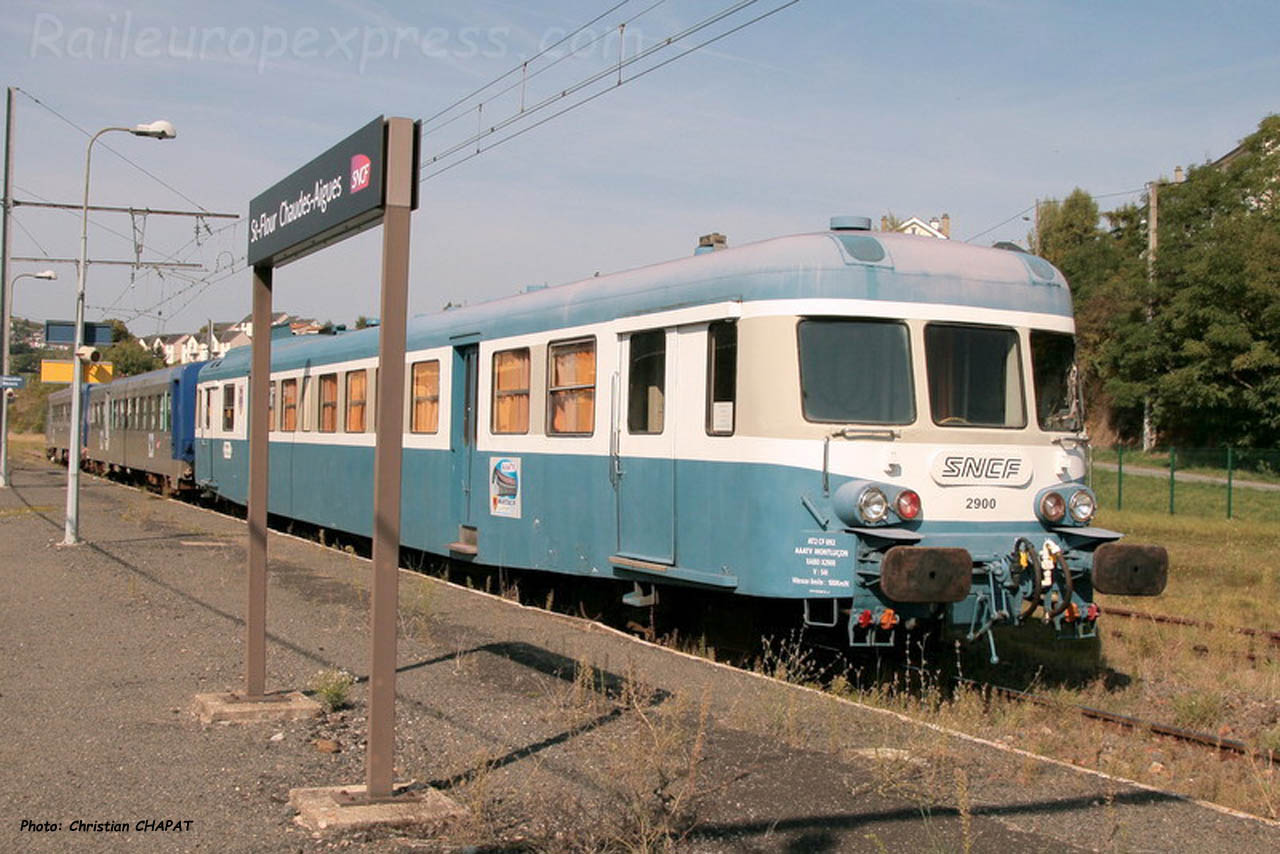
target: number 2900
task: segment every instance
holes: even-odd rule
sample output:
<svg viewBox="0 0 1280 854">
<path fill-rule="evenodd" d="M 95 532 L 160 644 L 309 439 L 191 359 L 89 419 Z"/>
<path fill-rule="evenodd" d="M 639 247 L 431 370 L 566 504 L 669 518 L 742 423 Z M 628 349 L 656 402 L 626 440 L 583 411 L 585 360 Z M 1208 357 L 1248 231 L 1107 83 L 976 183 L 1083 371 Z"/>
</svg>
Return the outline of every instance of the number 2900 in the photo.
<svg viewBox="0 0 1280 854">
<path fill-rule="evenodd" d="M 992 510 L 996 509 L 997 503 L 995 498 L 985 497 L 973 497 L 965 499 L 965 508 L 968 510 Z"/>
</svg>

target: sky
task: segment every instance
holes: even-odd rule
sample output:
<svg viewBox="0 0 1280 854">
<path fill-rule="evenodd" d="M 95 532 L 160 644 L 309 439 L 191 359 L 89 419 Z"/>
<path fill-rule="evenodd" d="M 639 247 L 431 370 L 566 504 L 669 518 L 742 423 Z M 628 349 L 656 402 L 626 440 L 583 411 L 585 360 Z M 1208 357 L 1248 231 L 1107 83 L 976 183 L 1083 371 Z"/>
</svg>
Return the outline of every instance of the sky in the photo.
<svg viewBox="0 0 1280 854">
<path fill-rule="evenodd" d="M 90 265 L 86 285 L 87 319 L 121 318 L 135 334 L 194 331 L 208 320 L 236 321 L 250 312 L 250 273 L 244 268 L 249 200 L 378 115 L 425 119 L 423 181 L 412 227 L 410 310 L 425 313 L 692 254 L 700 234 L 722 231 L 732 245 L 825 228 L 832 215 L 950 216 L 954 240 L 1025 242 L 1034 203 L 1085 188 L 1105 209 L 1139 199 L 1144 183 L 1225 154 L 1280 107 L 1280 2 L 1111 2 L 1075 0 L 802 0 L 729 34 L 788 0 L 579 0 L 435 2 L 227 2 L 7 0 L 0 24 L 0 82 L 15 88 L 13 178 L 15 199 L 81 203 L 87 135 L 101 128 L 167 119 L 179 130 L 170 142 L 109 133 L 92 149 L 91 204 L 239 213 L 241 220 L 94 213 L 89 226 L 89 258 L 161 260 L 200 265 L 190 269 Z M 342 324 L 379 313 L 379 228 L 277 270 L 273 294 L 277 310 Z M 79 253 L 80 213 L 18 206 L 10 254 L 74 259 Z M 22 280 L 16 287 L 14 314 L 38 320 L 74 316 L 75 266 L 14 261 L 9 275 L 53 268 L 59 281 Z M 665 40 L 735 6 L 726 17 L 664 48 Z M 482 149 L 529 128 L 472 158 L 477 132 L 514 120 L 478 141 Z M 656 69 L 657 64 L 724 32 L 726 36 Z M 599 73 L 601 79 L 560 100 L 558 94 Z"/>
</svg>

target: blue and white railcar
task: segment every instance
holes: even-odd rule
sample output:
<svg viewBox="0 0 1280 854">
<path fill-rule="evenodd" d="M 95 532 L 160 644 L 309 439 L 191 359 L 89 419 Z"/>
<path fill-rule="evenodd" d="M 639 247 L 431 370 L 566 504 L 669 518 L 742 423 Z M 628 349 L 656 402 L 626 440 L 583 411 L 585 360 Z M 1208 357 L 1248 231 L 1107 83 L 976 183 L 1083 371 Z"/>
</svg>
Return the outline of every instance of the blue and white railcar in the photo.
<svg viewBox="0 0 1280 854">
<path fill-rule="evenodd" d="M 144 477 L 168 492 L 192 486 L 194 479 L 194 424 L 196 379 L 203 362 L 169 367 L 100 384 L 85 385 L 83 391 L 82 460 L 89 468 L 101 472 L 115 471 Z M 47 444 L 51 454 L 66 458 L 68 451 L 71 389 L 63 389 L 50 395 L 47 423 Z"/>
<path fill-rule="evenodd" d="M 1070 291 L 1061 274 L 1046 261 L 1024 253 L 868 230 L 862 218 L 837 218 L 829 230 L 722 250 L 711 240 L 692 257 L 410 320 L 407 340 L 402 535 L 405 545 L 497 565 L 636 582 L 630 602 L 649 601 L 650 585 L 703 588 L 793 602 L 806 624 L 845 627 L 852 645 L 888 644 L 901 624 L 943 618 L 975 638 L 1042 608 L 1066 637 L 1093 635 L 1092 590 L 1147 595 L 1163 589 L 1167 561 L 1161 548 L 1115 544 L 1120 535 L 1091 525 L 1096 498 L 1085 484 L 1086 446 L 1075 365 Z M 377 330 L 273 341 L 270 428 L 270 512 L 331 528 L 370 535 Z M 235 502 L 247 498 L 247 347 L 202 369 L 196 435 L 197 478 Z"/>
</svg>

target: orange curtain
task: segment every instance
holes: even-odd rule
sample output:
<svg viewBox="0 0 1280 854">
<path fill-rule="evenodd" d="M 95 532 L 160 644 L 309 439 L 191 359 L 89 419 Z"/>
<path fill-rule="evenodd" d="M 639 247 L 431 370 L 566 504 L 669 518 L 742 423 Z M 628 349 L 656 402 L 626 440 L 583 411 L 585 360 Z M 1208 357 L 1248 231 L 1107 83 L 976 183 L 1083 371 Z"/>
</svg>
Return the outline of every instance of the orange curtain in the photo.
<svg viewBox="0 0 1280 854">
<path fill-rule="evenodd" d="M 320 377 L 320 422 L 319 429 L 323 432 L 335 432 L 337 424 L 337 394 L 338 388 L 337 377 L 334 373 Z"/>
<path fill-rule="evenodd" d="M 348 373 L 347 378 L 347 410 L 345 432 L 361 433 L 366 431 L 367 371 L 361 370 Z"/>
<path fill-rule="evenodd" d="M 413 408 L 411 430 L 416 433 L 435 433 L 438 429 L 439 407 L 439 361 L 432 361 L 413 364 L 412 391 Z"/>
<path fill-rule="evenodd" d="M 530 357 L 528 348 L 494 353 L 494 400 L 493 433 L 523 433 L 529 430 L 529 401 Z"/>
</svg>

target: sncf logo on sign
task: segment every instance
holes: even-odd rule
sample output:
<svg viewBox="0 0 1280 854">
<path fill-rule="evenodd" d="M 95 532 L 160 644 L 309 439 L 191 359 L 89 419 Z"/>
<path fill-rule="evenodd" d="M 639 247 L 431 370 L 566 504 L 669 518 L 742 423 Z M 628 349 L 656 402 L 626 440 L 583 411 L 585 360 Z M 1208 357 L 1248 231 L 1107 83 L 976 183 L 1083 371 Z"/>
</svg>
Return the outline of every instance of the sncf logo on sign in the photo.
<svg viewBox="0 0 1280 854">
<path fill-rule="evenodd" d="M 1023 486 L 1030 482 L 1033 472 L 1030 462 L 1019 453 L 998 449 L 979 449 L 943 450 L 935 455 L 931 469 L 933 481 L 943 486 L 968 485 Z"/>
<path fill-rule="evenodd" d="M 370 158 L 362 154 L 358 154 L 351 157 L 350 178 L 350 193 L 355 193 L 368 187 L 371 181 L 372 170 Z"/>
</svg>

